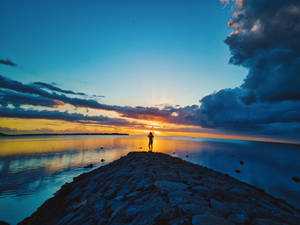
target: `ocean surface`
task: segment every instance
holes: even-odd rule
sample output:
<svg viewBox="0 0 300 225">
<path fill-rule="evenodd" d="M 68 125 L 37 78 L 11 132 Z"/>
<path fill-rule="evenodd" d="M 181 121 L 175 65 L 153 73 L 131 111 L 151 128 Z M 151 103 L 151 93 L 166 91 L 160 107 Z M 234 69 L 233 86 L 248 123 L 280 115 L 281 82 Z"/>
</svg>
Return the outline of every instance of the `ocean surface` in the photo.
<svg viewBox="0 0 300 225">
<path fill-rule="evenodd" d="M 65 136 L 6 137 L 0 137 L 0 220 L 15 224 L 33 213 L 43 202 L 49 198 L 66 182 L 71 182 L 74 177 L 91 170 L 83 167 L 94 163 L 94 168 L 104 165 L 125 155 L 131 151 L 142 151 L 147 150 L 147 137 L 139 136 L 107 136 L 87 135 Z M 211 139 L 180 137 L 154 137 L 154 151 L 166 153 L 213 169 L 263 189 L 274 196 L 285 200 L 300 209 L 300 183 L 297 183 L 291 178 L 295 176 L 300 177 L 300 145 L 234 140 Z M 101 159 L 106 160 L 101 163 Z"/>
</svg>

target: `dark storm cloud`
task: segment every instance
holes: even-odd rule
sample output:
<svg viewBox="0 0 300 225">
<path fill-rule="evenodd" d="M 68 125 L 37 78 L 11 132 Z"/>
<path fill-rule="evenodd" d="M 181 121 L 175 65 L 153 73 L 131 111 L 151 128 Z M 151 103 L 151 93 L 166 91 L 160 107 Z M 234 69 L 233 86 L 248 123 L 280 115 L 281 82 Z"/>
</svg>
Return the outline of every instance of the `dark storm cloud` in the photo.
<svg viewBox="0 0 300 225">
<path fill-rule="evenodd" d="M 87 96 L 87 94 L 80 92 L 75 92 L 71 90 L 65 90 L 57 87 L 51 84 L 46 83 L 42 82 L 34 82 L 34 84 L 46 89 L 54 91 L 63 93 L 68 94 L 78 95 L 83 96 Z"/>
<path fill-rule="evenodd" d="M 259 1 L 255 0 L 250 0 L 244 1 L 240 0 L 235 6 L 232 20 L 229 21 L 229 26 L 233 28 L 233 32 L 228 36 L 225 42 L 229 47 L 232 55 L 229 62 L 235 65 L 243 66 L 250 71 L 241 86 L 233 89 L 224 89 L 207 96 L 201 99 L 201 107 L 190 115 L 189 118 L 183 117 L 190 122 L 209 128 L 225 129 L 233 131 L 256 134 L 277 135 L 277 137 L 292 137 L 300 140 L 300 35 L 300 1 L 264 0 Z"/>
<path fill-rule="evenodd" d="M 3 60 L 4 59 L 0 59 L 0 64 L 1 64 L 14 67 L 18 65 L 16 64 L 10 60 L 9 59 Z"/>
<path fill-rule="evenodd" d="M 279 0 L 262 0 L 258 1 L 252 0 L 248 0 L 244 2 L 242 7 L 237 7 L 233 17 L 229 24 L 234 30 L 232 34 L 228 36 L 225 42 L 229 45 L 232 56 L 230 59 L 230 63 L 243 66 L 250 70 L 242 86 L 247 92 L 247 101 L 250 102 L 259 100 L 263 101 L 300 100 L 300 87 L 299 89 L 300 80 L 300 0 L 294 0 L 285 1 Z"/>
<path fill-rule="evenodd" d="M 111 118 L 104 116 L 87 116 L 79 113 L 75 113 L 61 112 L 56 110 L 52 111 L 46 110 L 41 110 L 41 111 L 29 109 L 27 110 L 17 107 L 16 108 L 0 107 L 0 117 L 12 118 L 16 118 L 39 119 L 47 119 L 62 120 L 72 122 L 77 122 L 85 124 L 94 124 L 109 125 L 124 126 L 128 126 L 137 125 L 124 119 L 115 118 Z"/>
<path fill-rule="evenodd" d="M 288 100 L 275 103 L 271 102 L 259 102 L 251 104 L 245 104 L 241 97 L 243 90 L 239 88 L 234 89 L 225 89 L 211 95 L 206 96 L 201 101 L 202 104 L 197 114 L 199 124 L 205 127 L 224 128 L 230 128 L 244 130 L 250 130 L 258 128 L 262 125 L 265 125 L 275 123 L 300 123 L 300 101 L 294 101 Z"/>
</svg>

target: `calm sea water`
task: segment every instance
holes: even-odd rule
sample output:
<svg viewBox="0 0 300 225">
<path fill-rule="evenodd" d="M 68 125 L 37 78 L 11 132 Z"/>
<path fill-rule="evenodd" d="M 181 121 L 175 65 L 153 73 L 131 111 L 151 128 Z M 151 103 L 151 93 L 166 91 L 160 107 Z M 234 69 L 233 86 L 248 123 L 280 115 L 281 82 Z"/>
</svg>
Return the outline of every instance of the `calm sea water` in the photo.
<svg viewBox="0 0 300 225">
<path fill-rule="evenodd" d="M 138 136 L 37 136 L 35 137 L 18 137 L 0 138 L 0 220 L 15 224 L 31 214 L 46 200 L 51 197 L 65 182 L 70 182 L 76 176 L 90 170 L 83 167 L 92 163 L 97 167 L 117 159 L 131 151 L 142 151 L 147 149 L 147 138 Z M 293 175 L 300 177 L 300 145 L 270 143 L 247 141 L 225 140 L 178 137 L 155 137 L 154 150 L 176 156 L 230 175 L 240 180 L 261 188 L 275 196 L 285 200 L 300 209 L 300 184 L 292 180 Z M 244 165 L 240 165 L 240 161 L 244 161 Z M 240 174 L 234 171 L 240 169 Z M 102 164 L 101 159 L 106 159 Z"/>
</svg>

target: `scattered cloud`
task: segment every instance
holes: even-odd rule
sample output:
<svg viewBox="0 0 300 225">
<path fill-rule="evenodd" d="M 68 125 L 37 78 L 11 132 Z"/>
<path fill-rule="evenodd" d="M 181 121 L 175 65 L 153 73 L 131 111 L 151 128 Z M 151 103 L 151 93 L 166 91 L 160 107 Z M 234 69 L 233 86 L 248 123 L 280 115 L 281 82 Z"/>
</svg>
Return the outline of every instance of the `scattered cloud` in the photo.
<svg viewBox="0 0 300 225">
<path fill-rule="evenodd" d="M 128 120 L 117 118 L 112 118 L 104 116 L 91 116 L 85 115 L 78 113 L 71 113 L 54 110 L 48 111 L 50 110 L 44 110 L 38 111 L 40 110 L 26 109 L 28 110 L 18 107 L 13 108 L 5 107 L 0 107 L 0 117 L 13 118 L 39 119 L 62 120 L 72 122 L 76 122 L 86 124 L 99 124 L 103 125 L 124 126 L 130 126 L 137 125 L 137 124 L 133 122 L 129 122 Z"/>
<path fill-rule="evenodd" d="M 87 96 L 87 94 L 80 92 L 75 92 L 71 90 L 65 90 L 57 87 L 52 84 L 50 84 L 42 82 L 34 82 L 34 84 L 43 88 L 54 91 L 67 94 L 78 95 L 83 96 Z"/>
<path fill-rule="evenodd" d="M 172 112 L 176 111 L 176 109 L 171 107 L 165 107 L 164 109 L 160 109 L 156 107 L 148 107 L 136 106 L 138 107 L 112 105 L 102 104 L 97 101 L 93 99 L 73 97 L 70 97 L 63 94 L 59 94 L 54 92 L 49 92 L 38 86 L 34 84 L 24 84 L 18 81 L 10 79 L 0 75 L 0 88 L 5 89 L 12 90 L 12 91 L 25 93 L 50 99 L 72 105 L 76 107 L 88 108 L 104 110 L 113 111 L 120 113 L 122 117 L 127 117 L 131 118 L 149 120 L 156 120 L 154 119 L 165 120 L 170 116 Z"/>
<path fill-rule="evenodd" d="M 4 106 L 8 106 L 10 104 L 15 106 L 28 105 L 39 106 L 52 107 L 56 107 L 62 105 L 63 105 L 63 103 L 57 100 L 50 99 L 42 96 L 32 95 L 24 93 L 7 90 L 1 90 L 0 88 L 0 104 Z"/>
<path fill-rule="evenodd" d="M 0 59 L 0 64 L 14 67 L 18 65 L 17 64 L 8 59 Z"/>
</svg>

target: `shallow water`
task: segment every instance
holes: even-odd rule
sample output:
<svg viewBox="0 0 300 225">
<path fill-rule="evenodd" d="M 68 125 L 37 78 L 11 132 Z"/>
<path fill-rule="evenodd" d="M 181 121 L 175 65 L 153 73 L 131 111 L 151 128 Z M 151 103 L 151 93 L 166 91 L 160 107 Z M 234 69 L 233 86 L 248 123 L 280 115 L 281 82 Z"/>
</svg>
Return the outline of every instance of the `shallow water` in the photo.
<svg viewBox="0 0 300 225">
<path fill-rule="evenodd" d="M 15 224 L 35 211 L 43 202 L 49 198 L 66 182 L 71 182 L 72 178 L 80 174 L 92 170 L 83 168 L 89 164 L 93 164 L 97 167 L 117 159 L 131 151 L 140 151 L 147 150 L 147 137 L 135 136 L 97 136 L 91 135 L 83 136 L 45 136 L 0 138 L 0 220 Z M 296 145 L 246 141 L 191 138 L 181 137 L 154 137 L 154 150 L 176 156 L 230 175 L 240 180 L 261 188 L 275 196 L 285 200 L 300 209 L 300 184 L 292 180 L 293 176 L 300 176 L 300 146 Z M 240 174 L 234 171 L 240 169 Z M 242 166 L 239 161 L 245 162 Z M 101 159 L 106 159 L 102 164 Z"/>
</svg>

